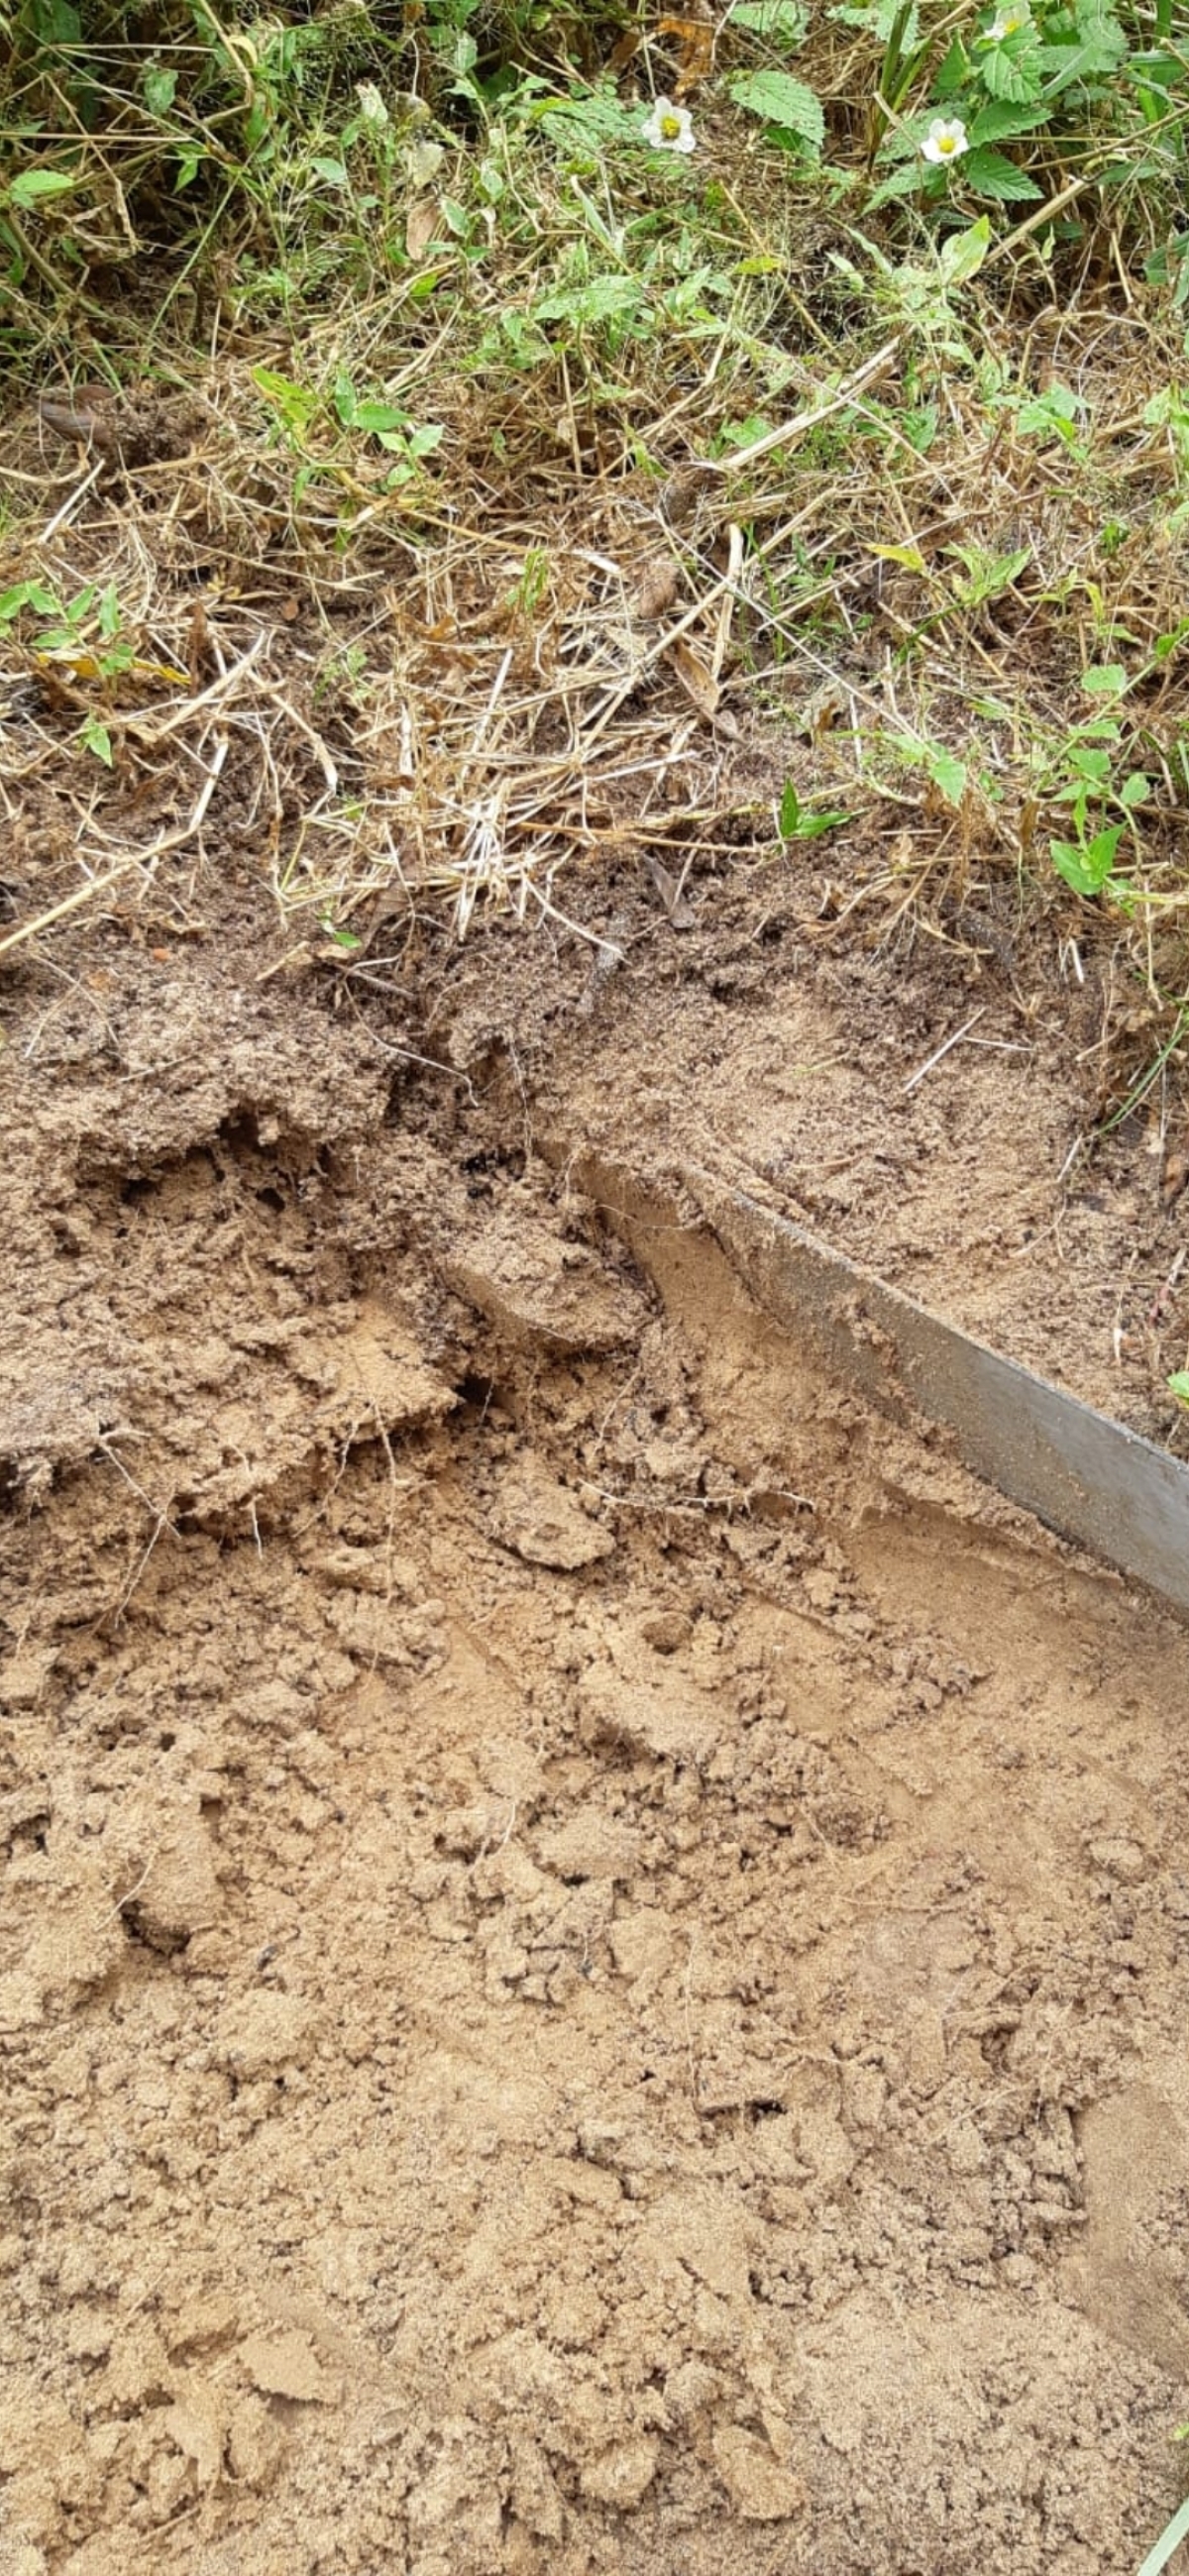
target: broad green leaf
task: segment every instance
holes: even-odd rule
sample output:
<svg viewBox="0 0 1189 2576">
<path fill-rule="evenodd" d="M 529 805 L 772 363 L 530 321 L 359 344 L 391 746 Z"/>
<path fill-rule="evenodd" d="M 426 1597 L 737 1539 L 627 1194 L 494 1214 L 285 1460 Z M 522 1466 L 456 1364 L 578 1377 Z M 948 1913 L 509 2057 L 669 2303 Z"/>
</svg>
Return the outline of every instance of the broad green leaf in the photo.
<svg viewBox="0 0 1189 2576">
<path fill-rule="evenodd" d="M 967 785 L 967 768 L 965 763 L 951 753 L 937 746 L 929 746 L 926 765 L 930 779 L 949 803 L 956 808 L 961 806 Z"/>
<path fill-rule="evenodd" d="M 356 404 L 351 425 L 369 434 L 389 433 L 402 430 L 408 425 L 408 414 L 401 406 L 377 400 L 365 400 Z"/>
<path fill-rule="evenodd" d="M 350 189 L 349 173 L 341 161 L 330 157 L 314 156 L 310 165 L 316 174 L 329 186 L 341 191 Z"/>
<path fill-rule="evenodd" d="M 1124 694 L 1129 685 L 1127 672 L 1124 666 L 1116 664 L 1107 666 L 1091 666 L 1082 671 L 1081 678 L 1081 688 L 1087 695 L 1103 697 L 1116 697 Z"/>
<path fill-rule="evenodd" d="M 1119 792 L 1119 801 L 1130 811 L 1144 804 L 1152 793 L 1152 782 L 1147 774 L 1137 771 L 1129 774 Z"/>
<path fill-rule="evenodd" d="M 161 116 L 166 115 L 173 105 L 178 85 L 178 75 L 175 71 L 151 64 L 145 70 L 143 77 L 143 87 L 146 104 L 151 114 Z"/>
<path fill-rule="evenodd" d="M 110 734 L 107 727 L 96 717 L 88 715 L 80 729 L 79 738 L 84 748 L 109 768 L 113 766 L 113 754 Z"/>
<path fill-rule="evenodd" d="M 1083 747 L 1070 748 L 1068 755 L 1071 769 L 1077 777 L 1095 786 L 1107 787 L 1110 778 L 1111 756 L 1108 750 Z"/>
<path fill-rule="evenodd" d="M 642 297 L 642 288 L 637 278 L 621 275 L 605 275 L 592 278 L 583 285 L 560 291 L 544 298 L 533 308 L 532 318 L 537 322 L 568 321 L 580 325 L 590 325 L 636 312 Z"/>
<path fill-rule="evenodd" d="M 813 91 L 792 75 L 781 71 L 763 70 L 734 76 L 726 85 L 735 104 L 770 123 L 785 128 L 798 136 L 815 155 L 821 152 L 825 131 L 824 111 Z"/>
<path fill-rule="evenodd" d="M 36 580 L 26 580 L 0 594 L 0 624 L 8 624 L 27 607 L 33 608 L 39 616 L 59 617 L 62 613 L 60 602 L 54 594 Z"/>
<path fill-rule="evenodd" d="M 942 244 L 939 256 L 943 276 L 948 287 L 964 284 L 974 277 L 982 265 L 990 245 L 990 223 L 988 217 L 982 216 L 963 233 L 949 235 Z"/>
<path fill-rule="evenodd" d="M 39 43 L 72 46 L 81 42 L 81 23 L 79 13 L 67 0 L 34 0 L 32 11 L 33 28 Z"/>
<path fill-rule="evenodd" d="M 78 184 L 76 176 L 67 173 L 42 169 L 34 169 L 18 175 L 11 183 L 7 192 L 10 202 L 20 209 L 29 210 L 44 202 L 74 190 Z"/>
<path fill-rule="evenodd" d="M 1061 437 L 1069 444 L 1075 433 L 1076 425 L 1086 409 L 1084 400 L 1062 384 L 1054 382 L 1042 394 L 1024 401 L 1016 414 L 1016 428 L 1023 434 L 1048 434 Z"/>
<path fill-rule="evenodd" d="M 1169 1389 L 1180 1402 L 1189 1405 L 1189 1371 L 1179 1371 L 1170 1375 L 1167 1382 Z M 1186 2514 L 1186 2528 L 1189 2528 L 1189 2514 Z M 1181 2512 L 1187 2513 L 1184 2507 Z"/>
<path fill-rule="evenodd" d="M 1050 841 L 1050 851 L 1055 869 L 1072 890 L 1087 897 L 1100 893 L 1110 877 L 1123 826 L 1114 824 L 1104 829 L 1083 845 L 1054 840 Z"/>
</svg>

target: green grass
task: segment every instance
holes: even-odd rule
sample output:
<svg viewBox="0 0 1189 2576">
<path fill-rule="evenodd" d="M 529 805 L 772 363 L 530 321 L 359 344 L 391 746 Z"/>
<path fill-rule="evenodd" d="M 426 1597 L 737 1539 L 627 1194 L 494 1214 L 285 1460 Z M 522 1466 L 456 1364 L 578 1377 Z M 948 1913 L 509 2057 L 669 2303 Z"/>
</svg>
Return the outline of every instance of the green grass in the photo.
<svg viewBox="0 0 1189 2576">
<path fill-rule="evenodd" d="M 1121 948 L 1132 964 L 1109 1039 L 1105 1115 L 1177 1056 L 1189 994 L 1184 857 L 1189 750 L 1182 550 L 1189 519 L 1189 233 L 1184 226 L 1189 15 L 1171 0 L 974 9 L 735 0 L 712 44 L 660 35 L 634 0 L 598 11 L 459 0 L 292 15 L 160 0 L 149 50 L 114 5 L 0 4 L 0 349 L 9 390 L 0 593 L 0 679 L 26 730 L 6 757 L 10 797 L 84 798 L 97 880 L 112 863 L 175 893 L 230 797 L 298 944 L 354 938 L 376 896 L 449 901 L 460 929 L 484 899 L 570 919 L 584 904 L 558 882 L 654 835 L 844 872 L 835 907 L 947 935 L 1001 875 L 1075 953 Z M 695 149 L 661 151 L 645 139 L 653 100 L 686 85 Z M 730 742 L 765 738 L 772 798 L 731 790 Z"/>
</svg>

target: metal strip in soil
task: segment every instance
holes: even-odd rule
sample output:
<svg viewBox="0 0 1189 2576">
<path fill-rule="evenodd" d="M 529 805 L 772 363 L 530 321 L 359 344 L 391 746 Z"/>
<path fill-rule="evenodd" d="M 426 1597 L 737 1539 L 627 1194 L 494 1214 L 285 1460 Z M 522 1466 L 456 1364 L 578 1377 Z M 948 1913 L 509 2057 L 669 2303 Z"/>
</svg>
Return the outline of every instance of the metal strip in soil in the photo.
<svg viewBox="0 0 1189 2576">
<path fill-rule="evenodd" d="M 963 1463 L 1049 1526 L 1189 1612 L 1189 1466 L 975 1339 L 745 1195 L 687 1167 L 682 1178 L 734 1268 L 777 1323 L 808 1338 L 825 1363 L 882 1411 L 902 1417 L 907 1407 L 950 1430 Z"/>
</svg>

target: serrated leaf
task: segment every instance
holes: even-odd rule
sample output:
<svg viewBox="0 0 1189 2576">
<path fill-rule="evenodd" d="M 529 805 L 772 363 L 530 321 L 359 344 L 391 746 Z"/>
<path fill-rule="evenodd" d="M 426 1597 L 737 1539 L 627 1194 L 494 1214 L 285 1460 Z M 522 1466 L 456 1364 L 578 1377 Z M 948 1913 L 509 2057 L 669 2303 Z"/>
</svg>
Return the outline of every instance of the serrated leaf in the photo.
<svg viewBox="0 0 1189 2576">
<path fill-rule="evenodd" d="M 935 97 L 940 102 L 952 101 L 965 87 L 970 75 L 970 64 L 966 49 L 960 38 L 955 38 L 938 68 L 932 85 Z"/>
<path fill-rule="evenodd" d="M 1003 155 L 984 147 L 970 150 L 962 166 L 966 183 L 978 193 L 1004 203 L 1020 203 L 1043 198 L 1043 190 Z"/>
<path fill-rule="evenodd" d="M 1124 666 L 1116 664 L 1107 666 L 1091 666 L 1083 670 L 1081 677 L 1081 688 L 1087 695 L 1103 697 L 1118 697 L 1127 690 L 1129 684 L 1127 671 Z"/>
<path fill-rule="evenodd" d="M 1024 135 L 1048 124 L 1051 112 L 1045 103 L 1027 106 L 992 103 L 978 109 L 971 121 L 968 130 L 971 147 L 975 148 Z"/>
<path fill-rule="evenodd" d="M 754 73 L 736 75 L 728 83 L 728 90 L 735 104 L 766 121 L 794 132 L 815 154 L 820 153 L 825 133 L 824 111 L 815 94 L 803 83 L 790 74 L 774 70 L 762 70 Z"/>
<path fill-rule="evenodd" d="M 727 13 L 728 22 L 769 41 L 792 47 L 801 41 L 806 29 L 806 13 L 796 0 L 734 0 Z"/>
<path fill-rule="evenodd" d="M 1022 103 L 1037 96 L 1038 84 L 1035 72 L 1026 68 L 1002 45 L 995 45 L 988 50 L 980 65 L 982 78 L 988 94 L 993 98 Z"/>
</svg>

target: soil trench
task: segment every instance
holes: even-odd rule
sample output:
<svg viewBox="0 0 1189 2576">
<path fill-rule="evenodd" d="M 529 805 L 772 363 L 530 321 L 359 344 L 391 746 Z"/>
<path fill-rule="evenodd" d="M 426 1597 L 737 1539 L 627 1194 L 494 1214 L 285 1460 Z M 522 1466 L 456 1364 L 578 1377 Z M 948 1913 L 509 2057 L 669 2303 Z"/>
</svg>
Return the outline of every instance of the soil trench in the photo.
<svg viewBox="0 0 1189 2576">
<path fill-rule="evenodd" d="M 4 2057 L 0 2462 L 3 2576 L 362 2576 L 637 2575 L 1084 2576 L 1137 2564 L 1177 2495 L 1171 2434 L 1184 2409 L 1188 1880 L 1179 1716 L 1189 1702 L 1187 1631 L 974 1483 L 935 1440 L 888 1429 L 757 1309 L 706 1232 L 681 1220 L 613 1226 L 570 1167 L 401 1127 L 364 1049 L 303 1050 L 260 1020 L 226 1032 L 218 1066 L 149 1094 L 95 1071 L 39 1099 L 27 1169 L 7 1184 L 18 1315 L 2 1397 L 0 2044 Z"/>
</svg>

